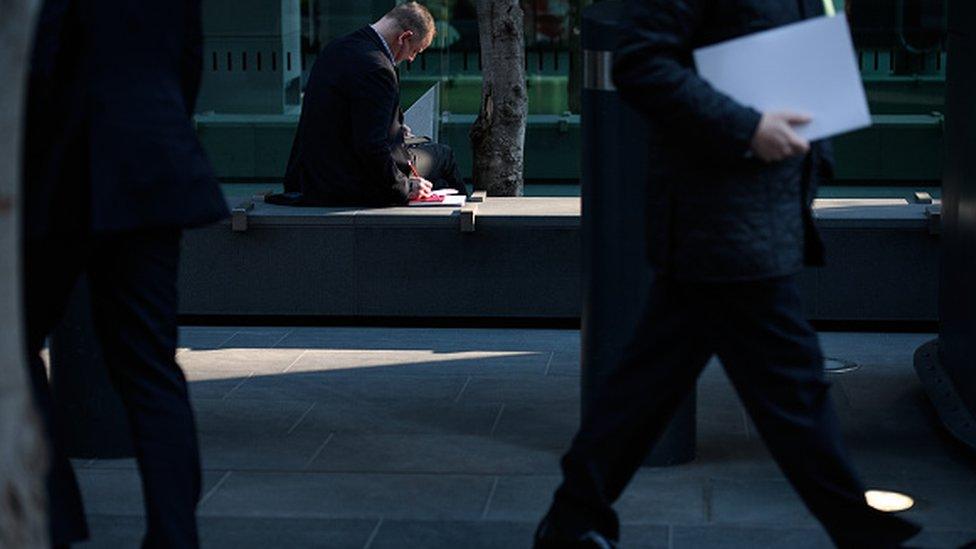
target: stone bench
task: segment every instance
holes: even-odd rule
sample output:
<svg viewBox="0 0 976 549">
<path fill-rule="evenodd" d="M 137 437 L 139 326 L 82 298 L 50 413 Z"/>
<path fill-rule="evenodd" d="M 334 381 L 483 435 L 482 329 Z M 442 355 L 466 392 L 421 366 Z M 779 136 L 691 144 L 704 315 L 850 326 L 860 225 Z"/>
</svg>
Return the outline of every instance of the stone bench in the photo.
<svg viewBox="0 0 976 549">
<path fill-rule="evenodd" d="M 348 318 L 488 318 L 577 320 L 582 304 L 580 198 L 491 198 L 464 208 L 302 208 L 268 205 L 257 199 L 237 206 L 232 220 L 186 233 L 181 278 L 181 314 L 193 316 L 276 316 Z M 825 321 L 893 321 L 934 322 L 937 318 L 938 259 L 938 204 L 912 203 L 902 199 L 826 199 L 817 201 L 814 208 L 828 248 L 828 267 L 806 270 L 799 278 L 810 318 Z"/>
</svg>

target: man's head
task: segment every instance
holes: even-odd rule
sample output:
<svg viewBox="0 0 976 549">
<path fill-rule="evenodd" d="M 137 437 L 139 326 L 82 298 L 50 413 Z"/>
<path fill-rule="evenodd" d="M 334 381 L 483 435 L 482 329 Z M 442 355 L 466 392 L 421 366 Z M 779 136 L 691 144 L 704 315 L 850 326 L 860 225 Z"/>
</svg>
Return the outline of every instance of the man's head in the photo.
<svg viewBox="0 0 976 549">
<path fill-rule="evenodd" d="M 414 58 L 431 44 L 436 33 L 435 23 L 433 17 L 428 9 L 414 0 L 395 7 L 372 26 L 385 38 L 394 57 L 395 64 L 405 60 L 412 62 Z"/>
</svg>

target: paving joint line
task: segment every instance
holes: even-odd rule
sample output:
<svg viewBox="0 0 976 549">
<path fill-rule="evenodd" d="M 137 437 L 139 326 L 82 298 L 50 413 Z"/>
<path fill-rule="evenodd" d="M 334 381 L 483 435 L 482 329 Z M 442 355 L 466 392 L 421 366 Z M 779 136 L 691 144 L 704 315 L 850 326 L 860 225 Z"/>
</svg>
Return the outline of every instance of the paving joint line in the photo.
<svg viewBox="0 0 976 549">
<path fill-rule="evenodd" d="M 287 330 L 282 337 L 277 340 L 271 347 L 272 348 L 277 348 L 280 343 L 286 338 L 294 332 L 293 328 L 292 330 Z"/>
<path fill-rule="evenodd" d="M 317 402 L 312 402 L 311 404 L 292 426 L 287 430 L 286 434 L 290 434 L 296 429 L 312 410 L 316 406 Z"/>
<path fill-rule="evenodd" d="M 235 385 L 232 389 L 222 396 L 220 400 L 227 400 L 233 393 L 254 376 L 254 371 L 250 371 L 237 385 Z"/>
<path fill-rule="evenodd" d="M 225 482 L 229 477 L 233 471 L 226 471 L 218 481 L 201 499 L 198 504 L 198 507 L 202 507 L 216 492 Z"/>
<path fill-rule="evenodd" d="M 228 337 L 217 346 L 217 349 L 224 349 L 224 346 L 240 333 L 240 329 L 236 330 Z"/>
<path fill-rule="evenodd" d="M 456 396 L 453 401 L 454 403 L 458 403 L 470 383 L 473 377 L 468 375 L 465 382 Z"/>
<path fill-rule="evenodd" d="M 282 374 L 286 373 L 308 352 L 308 349 L 303 349 L 303 351 L 281 372 Z"/>
<path fill-rule="evenodd" d="M 544 375 L 547 376 L 550 374 L 550 371 L 553 360 L 554 355 L 554 351 L 550 351 L 548 359 L 546 365 Z"/>
<path fill-rule="evenodd" d="M 324 449 L 334 436 L 336 432 L 330 432 L 325 441 L 321 444 L 313 455 L 308 459 L 303 468 L 304 470 L 308 470 L 315 461 L 321 454 Z"/>
<path fill-rule="evenodd" d="M 502 403 L 496 416 L 490 431 L 489 434 L 489 438 L 494 436 L 503 414 L 506 404 Z"/>
<path fill-rule="evenodd" d="M 483 520 L 487 519 L 492 501 L 497 489 L 500 480 L 500 476 L 495 476 L 493 483 L 488 496 L 485 503 L 481 517 L 482 521 Z"/>
<path fill-rule="evenodd" d="M 370 534 L 365 544 L 363 549 L 370 549 L 379 532 L 380 529 L 384 521 L 384 517 L 380 517 L 377 523 Z"/>
<path fill-rule="evenodd" d="M 712 522 L 712 501 L 713 493 L 712 478 L 705 479 L 702 489 L 703 503 L 703 515 L 704 521 L 707 525 Z"/>
</svg>

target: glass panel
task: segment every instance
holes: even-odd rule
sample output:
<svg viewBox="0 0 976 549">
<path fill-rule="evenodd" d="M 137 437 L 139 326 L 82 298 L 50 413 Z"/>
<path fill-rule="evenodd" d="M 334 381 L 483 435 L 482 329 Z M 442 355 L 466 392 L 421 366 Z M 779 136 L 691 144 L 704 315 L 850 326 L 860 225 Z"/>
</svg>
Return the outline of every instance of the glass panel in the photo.
<svg viewBox="0 0 976 549">
<path fill-rule="evenodd" d="M 861 195 L 885 192 L 892 196 L 911 195 L 914 190 L 928 190 L 937 196 L 942 164 L 942 112 L 944 108 L 946 50 L 946 0 L 847 0 L 843 8 L 850 20 L 860 68 L 874 122 L 872 128 L 834 139 L 837 161 L 837 189 L 825 192 L 837 192 L 846 187 L 848 192 Z"/>
</svg>

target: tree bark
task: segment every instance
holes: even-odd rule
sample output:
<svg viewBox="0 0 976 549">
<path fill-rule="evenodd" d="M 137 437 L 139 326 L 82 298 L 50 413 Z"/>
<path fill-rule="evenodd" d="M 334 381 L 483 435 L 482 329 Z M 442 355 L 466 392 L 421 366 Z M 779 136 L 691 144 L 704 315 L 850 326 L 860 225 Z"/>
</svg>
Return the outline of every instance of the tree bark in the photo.
<svg viewBox="0 0 976 549">
<path fill-rule="evenodd" d="M 481 108 L 470 134 L 474 159 L 473 176 L 475 190 L 487 190 L 489 195 L 502 196 L 520 196 L 523 190 L 524 144 L 528 103 L 526 89 L 523 11 L 518 0 L 477 0 L 483 83 Z"/>
<path fill-rule="evenodd" d="M 23 111 L 29 47 L 37 0 L 0 0 L 0 79 L 4 84 L 0 86 L 0 327 L 0 416 L 0 548 L 38 548 L 47 546 L 46 507 L 44 481 L 46 458 L 41 426 L 33 405 L 26 373 L 21 308 L 18 192 L 19 188 Z"/>
</svg>

